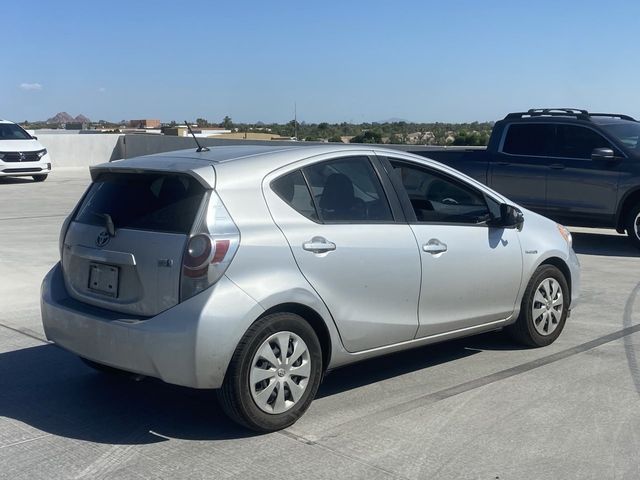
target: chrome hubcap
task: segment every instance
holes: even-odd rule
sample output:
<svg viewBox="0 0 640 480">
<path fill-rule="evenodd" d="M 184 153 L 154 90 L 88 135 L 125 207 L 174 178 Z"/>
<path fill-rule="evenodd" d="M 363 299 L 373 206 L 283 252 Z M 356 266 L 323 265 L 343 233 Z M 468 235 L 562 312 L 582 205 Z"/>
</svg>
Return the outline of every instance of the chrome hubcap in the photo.
<svg viewBox="0 0 640 480">
<path fill-rule="evenodd" d="M 553 278 L 547 278 L 540 283 L 535 292 L 532 308 L 532 315 L 535 329 L 540 335 L 547 336 L 554 332 L 558 326 L 563 313 L 563 298 L 562 289 L 558 281 Z"/>
<path fill-rule="evenodd" d="M 252 397 L 257 406 L 263 411 L 270 414 L 280 414 L 292 408 L 302 397 L 307 386 L 311 372 L 311 364 L 309 352 L 306 344 L 299 336 L 292 332 L 285 331 L 276 333 L 267 338 L 258 349 L 252 360 L 249 382 Z"/>
</svg>

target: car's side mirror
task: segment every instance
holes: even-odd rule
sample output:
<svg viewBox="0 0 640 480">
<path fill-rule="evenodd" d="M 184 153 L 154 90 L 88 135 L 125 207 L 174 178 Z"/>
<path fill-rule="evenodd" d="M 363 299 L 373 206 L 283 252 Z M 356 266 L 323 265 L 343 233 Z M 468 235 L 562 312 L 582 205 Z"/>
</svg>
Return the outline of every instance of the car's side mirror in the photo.
<svg viewBox="0 0 640 480">
<path fill-rule="evenodd" d="M 33 136 L 32 134 L 31 138 L 34 140 L 38 140 L 38 137 L 37 136 Z"/>
<path fill-rule="evenodd" d="M 595 148 L 592 152 L 591 156 L 592 160 L 611 160 L 615 159 L 615 155 L 614 151 L 610 148 Z"/>
<path fill-rule="evenodd" d="M 524 216 L 522 211 L 516 207 L 508 204 L 502 203 L 500 206 L 500 217 L 494 218 L 487 223 L 491 227 L 515 229 L 521 230 L 524 223 Z"/>
</svg>

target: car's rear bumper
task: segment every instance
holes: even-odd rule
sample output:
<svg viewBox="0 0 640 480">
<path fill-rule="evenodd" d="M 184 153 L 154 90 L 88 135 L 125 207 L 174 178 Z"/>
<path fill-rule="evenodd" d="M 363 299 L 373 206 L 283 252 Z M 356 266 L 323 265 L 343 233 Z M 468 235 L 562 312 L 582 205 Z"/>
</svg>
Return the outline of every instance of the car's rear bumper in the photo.
<svg viewBox="0 0 640 480">
<path fill-rule="evenodd" d="M 261 314 L 261 307 L 230 281 L 225 276 L 212 288 L 151 318 L 133 317 L 94 307 L 72 299 L 65 289 L 61 266 L 57 264 L 46 276 L 42 284 L 41 307 L 42 319 L 46 337 L 60 346 L 80 356 L 99 363 L 127 371 L 159 378 L 169 383 L 198 388 L 217 388 L 221 386 L 229 362 L 239 339 L 244 332 L 229 326 L 236 320 Z M 218 312 L 216 316 L 210 314 L 214 311 Z"/>
<path fill-rule="evenodd" d="M 33 162 L 29 161 L 19 162 L 7 162 L 0 160 L 0 177 L 11 176 L 21 176 L 44 175 L 48 174 L 52 171 L 51 160 L 48 153 L 38 161 Z"/>
</svg>

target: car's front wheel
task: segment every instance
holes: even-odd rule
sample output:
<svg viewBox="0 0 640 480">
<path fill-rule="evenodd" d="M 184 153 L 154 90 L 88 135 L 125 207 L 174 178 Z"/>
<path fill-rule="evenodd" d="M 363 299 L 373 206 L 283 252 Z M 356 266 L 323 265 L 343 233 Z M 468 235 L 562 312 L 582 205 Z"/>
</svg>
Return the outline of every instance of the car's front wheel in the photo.
<svg viewBox="0 0 640 480">
<path fill-rule="evenodd" d="M 220 402 L 225 412 L 233 420 L 253 430 L 264 432 L 276 431 L 292 425 L 306 410 L 315 396 L 321 380 L 323 370 L 321 346 L 313 328 L 301 316 L 291 313 L 275 313 L 264 317 L 253 324 L 238 344 L 230 364 L 222 388 L 217 392 Z"/>
<path fill-rule="evenodd" d="M 505 329 L 517 341 L 526 345 L 536 347 L 547 346 L 554 342 L 563 330 L 569 310 L 570 294 L 567 281 L 563 273 L 556 267 L 552 265 L 542 265 L 534 272 L 524 293 L 519 316 L 516 322 Z"/>
</svg>

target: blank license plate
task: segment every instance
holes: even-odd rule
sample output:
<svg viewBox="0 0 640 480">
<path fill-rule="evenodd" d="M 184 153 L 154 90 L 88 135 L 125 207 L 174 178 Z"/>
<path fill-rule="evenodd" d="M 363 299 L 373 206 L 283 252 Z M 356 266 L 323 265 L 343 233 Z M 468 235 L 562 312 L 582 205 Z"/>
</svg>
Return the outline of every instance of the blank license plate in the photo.
<svg viewBox="0 0 640 480">
<path fill-rule="evenodd" d="M 112 297 L 117 297 L 118 291 L 118 278 L 119 274 L 118 267 L 107 265 L 90 263 L 89 282 L 89 289 L 98 293 Z"/>
</svg>

